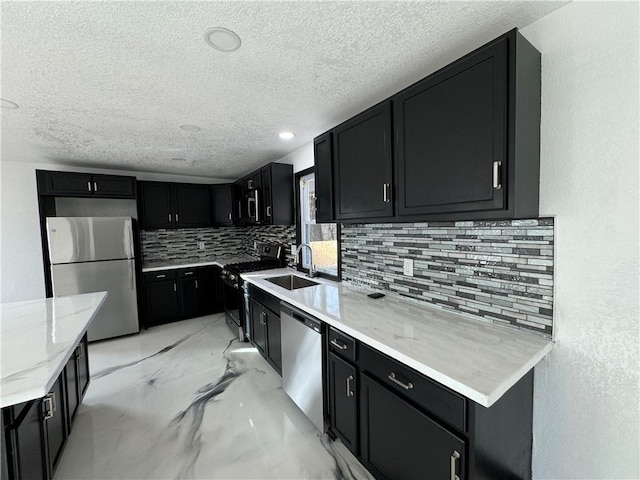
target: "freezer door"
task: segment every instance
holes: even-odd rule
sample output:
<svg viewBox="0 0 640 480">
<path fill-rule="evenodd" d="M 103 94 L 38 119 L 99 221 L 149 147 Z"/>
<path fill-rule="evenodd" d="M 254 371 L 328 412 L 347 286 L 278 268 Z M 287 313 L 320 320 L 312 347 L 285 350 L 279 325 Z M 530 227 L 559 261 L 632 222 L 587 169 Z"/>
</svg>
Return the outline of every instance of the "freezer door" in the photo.
<svg viewBox="0 0 640 480">
<path fill-rule="evenodd" d="M 102 307 L 98 312 L 88 331 L 88 341 L 94 341 L 139 332 L 135 273 L 134 260 L 109 261 L 54 265 L 52 266 L 53 288 L 54 296 L 60 296 L 101 291 L 107 291 L 108 295 Z"/>
<path fill-rule="evenodd" d="M 47 217 L 47 223 L 49 251 L 51 264 L 55 264 L 134 258 L 132 223 L 131 217 Z"/>
</svg>

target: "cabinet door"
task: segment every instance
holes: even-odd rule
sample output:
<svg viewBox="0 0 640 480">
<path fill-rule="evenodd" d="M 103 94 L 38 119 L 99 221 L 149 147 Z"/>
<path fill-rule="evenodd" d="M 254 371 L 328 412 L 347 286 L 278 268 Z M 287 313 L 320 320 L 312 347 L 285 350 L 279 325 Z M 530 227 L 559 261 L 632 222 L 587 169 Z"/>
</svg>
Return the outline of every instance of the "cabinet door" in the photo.
<svg viewBox="0 0 640 480">
<path fill-rule="evenodd" d="M 268 310 L 265 310 L 268 345 L 268 352 L 267 350 L 268 357 L 276 368 L 276 369 L 280 374 L 282 370 L 282 358 L 281 335 L 281 321 L 279 317 Z"/>
<path fill-rule="evenodd" d="M 65 441 L 67 436 L 67 419 L 63 391 L 63 385 L 64 375 L 60 375 L 56 382 L 49 393 L 51 399 L 52 415 L 49 419 L 45 417 L 45 439 L 48 451 L 49 467 L 52 476 L 55 469 L 60 459 Z M 43 404 L 47 405 L 46 400 Z"/>
<path fill-rule="evenodd" d="M 329 396 L 331 416 L 331 428 L 342 440 L 345 445 L 356 455 L 358 455 L 358 447 L 357 443 L 358 431 L 358 416 L 357 404 L 358 392 L 355 367 L 340 358 L 333 353 L 329 353 Z"/>
<path fill-rule="evenodd" d="M 192 273 L 192 276 L 186 276 L 180 279 L 180 292 L 181 312 L 181 316 L 188 318 L 194 317 L 200 314 L 200 297 L 198 272 L 194 270 L 190 270 L 184 273 Z"/>
<path fill-rule="evenodd" d="M 335 213 L 336 219 L 341 220 L 365 218 L 388 217 L 393 216 L 392 191 L 392 158 L 391 145 L 392 141 L 390 100 L 368 110 L 334 129 L 333 134 L 334 163 Z"/>
<path fill-rule="evenodd" d="M 233 191 L 231 185 L 213 185 L 212 190 L 213 216 L 213 225 L 232 225 L 235 220 L 233 200 Z"/>
<path fill-rule="evenodd" d="M 267 348 L 266 343 L 267 338 L 266 325 L 266 314 L 265 310 L 261 305 L 254 301 L 251 301 L 251 322 L 252 340 L 254 344 L 258 349 L 262 355 L 266 357 Z"/>
<path fill-rule="evenodd" d="M 266 166 L 261 169 L 262 187 L 262 206 L 260 206 L 261 212 L 260 216 L 262 224 L 273 224 L 273 200 L 272 179 L 272 172 L 270 166 Z"/>
<path fill-rule="evenodd" d="M 171 193 L 171 185 L 168 183 L 146 182 L 139 182 L 140 202 L 140 228 L 145 229 L 171 228 L 174 224 L 174 219 L 172 210 Z"/>
<path fill-rule="evenodd" d="M 494 162 L 500 162 L 506 169 L 506 81 L 507 39 L 482 50 L 400 93 L 394 98 L 398 195 L 398 216 L 495 209 L 503 208 L 506 188 L 500 188 L 503 179 L 494 177 Z M 496 164 L 495 171 L 501 177 L 501 171 Z"/>
<path fill-rule="evenodd" d="M 211 225 L 211 210 L 210 187 L 207 185 L 174 184 L 175 192 L 175 226 L 181 228 L 206 227 Z"/>
<path fill-rule="evenodd" d="M 461 480 L 465 479 L 465 442 L 432 420 L 426 415 L 365 374 L 361 374 L 361 457 L 364 463 L 374 474 L 376 478 L 392 480 L 413 480 L 419 478 L 448 479 L 457 475 Z"/>
<path fill-rule="evenodd" d="M 78 377 L 76 353 L 75 350 L 65 367 L 66 392 L 66 396 L 68 416 L 68 429 L 70 430 L 72 422 L 74 418 L 80 401 L 78 389 Z"/>
<path fill-rule="evenodd" d="M 333 181 L 332 176 L 333 172 L 332 161 L 332 134 L 329 132 L 317 137 L 314 141 L 315 179 L 316 205 L 316 222 L 334 222 L 333 201 Z"/>
<path fill-rule="evenodd" d="M 90 378 L 87 335 L 86 333 L 82 340 L 76 349 L 77 377 L 79 400 L 81 402 L 90 383 Z"/>
<path fill-rule="evenodd" d="M 92 176 L 89 174 L 66 172 L 47 172 L 45 176 L 46 180 L 46 185 L 44 191 L 49 194 L 58 195 L 66 195 L 89 196 L 93 195 L 93 189 Z"/>
<path fill-rule="evenodd" d="M 150 282 L 145 284 L 145 288 L 147 309 L 147 326 L 157 325 L 177 319 L 179 312 L 177 285 L 176 281 L 172 280 L 164 281 Z"/>
<path fill-rule="evenodd" d="M 135 178 L 133 177 L 106 175 L 93 175 L 93 188 L 95 196 L 131 198 L 135 198 Z"/>
<path fill-rule="evenodd" d="M 14 476 L 15 479 L 47 479 L 48 469 L 46 462 L 42 414 L 42 400 L 39 399 L 34 401 L 26 406 L 27 410 L 21 414 L 21 420 L 17 423 L 9 427 L 10 444 L 12 449 L 12 454 L 9 460 L 15 469 Z"/>
</svg>

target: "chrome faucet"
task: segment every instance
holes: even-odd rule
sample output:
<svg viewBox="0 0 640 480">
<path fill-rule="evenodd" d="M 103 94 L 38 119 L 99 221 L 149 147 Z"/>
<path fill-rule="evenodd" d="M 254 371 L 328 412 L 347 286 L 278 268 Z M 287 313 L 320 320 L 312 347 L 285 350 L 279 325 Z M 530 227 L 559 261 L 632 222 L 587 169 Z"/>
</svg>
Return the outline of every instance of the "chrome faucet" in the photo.
<svg viewBox="0 0 640 480">
<path fill-rule="evenodd" d="M 303 247 L 307 247 L 309 251 L 310 259 L 310 266 L 308 276 L 312 278 L 316 277 L 316 268 L 313 262 L 313 253 L 312 249 L 310 245 L 305 243 L 301 243 L 297 248 L 295 252 L 295 262 L 298 263 L 299 261 L 299 254 L 302 248 Z"/>
</svg>

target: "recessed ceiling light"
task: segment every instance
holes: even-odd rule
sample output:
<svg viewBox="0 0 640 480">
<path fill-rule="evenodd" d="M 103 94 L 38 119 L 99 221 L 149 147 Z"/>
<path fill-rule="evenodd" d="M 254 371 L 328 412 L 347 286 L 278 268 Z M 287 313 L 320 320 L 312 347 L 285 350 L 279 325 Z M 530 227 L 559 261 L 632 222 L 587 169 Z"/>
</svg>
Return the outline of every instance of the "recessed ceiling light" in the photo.
<svg viewBox="0 0 640 480">
<path fill-rule="evenodd" d="M 17 103 L 7 100 L 3 98 L 0 98 L 1 104 L 0 103 L 1 108 L 14 109 L 20 108 L 19 107 L 19 105 Z"/>
<path fill-rule="evenodd" d="M 207 44 L 220 51 L 227 52 L 231 52 L 237 50 L 241 45 L 241 39 L 235 32 L 223 27 L 211 27 L 204 31 L 204 39 Z"/>
<path fill-rule="evenodd" d="M 279 137 L 282 139 L 287 140 L 294 138 L 295 135 L 291 132 L 286 131 L 279 133 Z"/>
<path fill-rule="evenodd" d="M 201 130 L 202 129 L 198 126 L 196 125 L 184 124 L 186 125 L 181 125 L 179 128 L 185 131 L 190 132 L 197 132 Z"/>
</svg>

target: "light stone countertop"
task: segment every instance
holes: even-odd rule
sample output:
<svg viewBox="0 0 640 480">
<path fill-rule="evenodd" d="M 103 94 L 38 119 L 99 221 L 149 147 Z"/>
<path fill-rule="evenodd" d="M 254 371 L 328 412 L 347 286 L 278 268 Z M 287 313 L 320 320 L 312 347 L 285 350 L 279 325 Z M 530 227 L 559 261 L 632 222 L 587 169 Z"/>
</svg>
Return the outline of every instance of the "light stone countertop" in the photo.
<svg viewBox="0 0 640 480">
<path fill-rule="evenodd" d="M 222 268 L 228 264 L 249 261 L 254 261 L 258 258 L 247 255 L 241 255 L 239 256 L 218 256 L 202 257 L 184 258 L 176 260 L 166 260 L 150 262 L 145 262 L 142 267 L 142 273 L 164 270 L 197 267 L 212 265 L 216 265 Z"/>
<path fill-rule="evenodd" d="M 554 347 L 551 340 L 537 335 L 452 313 L 389 293 L 381 299 L 371 299 L 365 296 L 373 290 L 350 283 L 316 279 L 320 285 L 290 291 L 265 280 L 268 277 L 296 272 L 290 269 L 276 269 L 242 274 L 244 280 L 319 319 L 485 407 L 490 407 L 510 388 L 535 366 Z"/>
<path fill-rule="evenodd" d="M 0 341 L 1 345 L 0 386 L 0 408 L 43 397 L 47 394 L 65 366 L 73 351 L 82 338 L 107 296 L 107 292 L 90 293 L 20 302 L 0 304 Z"/>
</svg>

